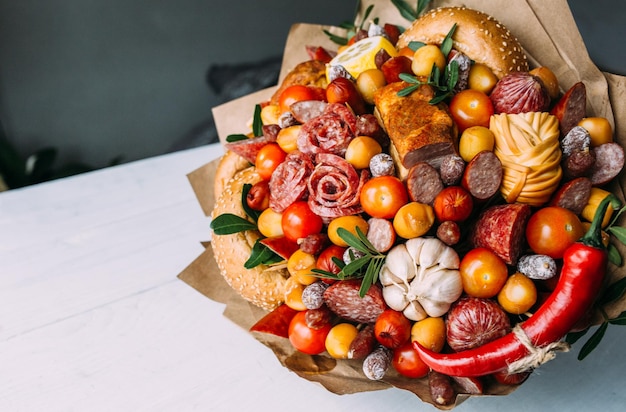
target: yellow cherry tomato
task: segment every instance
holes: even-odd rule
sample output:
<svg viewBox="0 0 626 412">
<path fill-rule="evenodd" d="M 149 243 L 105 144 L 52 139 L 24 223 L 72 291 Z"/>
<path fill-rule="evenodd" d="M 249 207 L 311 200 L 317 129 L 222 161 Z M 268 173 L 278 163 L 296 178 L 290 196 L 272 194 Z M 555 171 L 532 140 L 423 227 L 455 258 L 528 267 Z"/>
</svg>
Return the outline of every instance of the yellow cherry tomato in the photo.
<svg viewBox="0 0 626 412">
<path fill-rule="evenodd" d="M 305 286 L 298 282 L 294 277 L 289 277 L 285 283 L 285 289 L 284 296 L 285 304 L 291 308 L 298 311 L 303 311 L 307 309 L 302 300 L 302 294 L 304 290 Z"/>
<path fill-rule="evenodd" d="M 610 195 L 610 192 L 596 187 L 591 188 L 591 194 L 586 206 L 582 209 L 581 216 L 589 222 L 593 221 L 593 218 L 600 203 L 604 198 Z M 609 223 L 614 211 L 612 206 L 609 202 L 609 204 L 602 222 L 602 228 L 606 228 Z"/>
<path fill-rule="evenodd" d="M 476 63 L 471 66 L 469 74 L 468 83 L 468 87 L 471 89 L 480 91 L 486 94 L 488 94 L 492 91 L 496 84 L 498 80 L 497 76 L 493 72 L 489 67 L 484 64 L 480 63 Z"/>
<path fill-rule="evenodd" d="M 349 216 L 344 216 L 333 219 L 329 224 L 327 229 L 329 240 L 335 245 L 343 247 L 347 247 L 349 245 L 338 235 L 338 229 L 341 228 L 345 229 L 356 236 L 357 235 L 356 228 L 358 227 L 362 233 L 366 235 L 369 227 L 367 221 L 362 217 L 358 215 L 353 215 Z"/>
<path fill-rule="evenodd" d="M 556 76 L 552 70 L 545 66 L 541 66 L 531 70 L 529 74 L 536 76 L 541 80 L 545 87 L 551 99 L 556 99 L 559 94 L 559 85 L 558 80 Z"/>
<path fill-rule="evenodd" d="M 427 204 L 416 202 L 409 202 L 398 210 L 393 219 L 393 226 L 397 234 L 402 238 L 409 239 L 419 237 L 427 233 L 435 222 L 435 216 L 433 208 Z"/>
<path fill-rule="evenodd" d="M 279 146 L 284 152 L 289 153 L 297 150 L 297 138 L 300 131 L 302 125 L 294 125 L 284 128 L 279 131 L 277 137 L 276 142 Z"/>
<path fill-rule="evenodd" d="M 357 89 L 365 101 L 369 104 L 374 104 L 374 93 L 379 89 L 386 85 L 386 80 L 382 70 L 375 68 L 364 71 L 360 73 L 356 80 Z"/>
<path fill-rule="evenodd" d="M 282 213 L 276 212 L 270 208 L 267 208 L 260 214 L 257 223 L 258 230 L 266 237 L 274 237 L 283 235 L 282 224 Z"/>
<path fill-rule="evenodd" d="M 411 340 L 415 342 L 416 341 L 426 348 L 439 353 L 444 347 L 446 340 L 446 327 L 443 318 L 439 317 L 428 317 L 414 323 L 411 329 Z"/>
<path fill-rule="evenodd" d="M 291 276 L 299 283 L 304 285 L 308 285 L 315 282 L 318 279 L 311 270 L 315 268 L 316 262 L 316 258 L 314 255 L 307 253 L 300 249 L 298 249 L 290 256 L 287 262 L 287 269 Z"/>
<path fill-rule="evenodd" d="M 367 136 L 357 136 L 351 140 L 346 150 L 345 157 L 346 161 L 353 165 L 357 169 L 363 169 L 368 167 L 371 159 L 373 156 L 382 152 L 382 146 L 374 139 Z"/>
<path fill-rule="evenodd" d="M 578 126 L 580 126 L 587 130 L 590 135 L 591 141 L 591 146 L 594 147 L 600 146 L 601 144 L 608 143 L 613 141 L 613 129 L 607 118 L 601 117 L 587 117 L 578 122 Z"/>
<path fill-rule="evenodd" d="M 482 126 L 472 126 L 463 131 L 459 139 L 459 153 L 465 162 L 470 162 L 477 153 L 487 150 L 489 151 L 493 151 L 495 142 L 495 137 L 493 133 L 489 128 Z"/>
<path fill-rule="evenodd" d="M 440 71 L 444 70 L 446 63 L 446 59 L 439 47 L 435 45 L 424 45 L 416 50 L 414 54 L 411 69 L 416 76 L 428 77 L 430 74 L 434 64 L 438 67 Z"/>
<path fill-rule="evenodd" d="M 358 329 L 353 325 L 349 323 L 339 323 L 331 328 L 331 329 L 326 337 L 325 343 L 325 347 L 330 356 L 337 359 L 347 359 L 351 343 L 356 337 L 358 333 Z"/>
<path fill-rule="evenodd" d="M 522 314 L 528 311 L 537 301 L 537 290 L 533 281 L 529 278 L 521 273 L 517 272 L 509 276 L 504 285 L 498 294 L 497 297 L 498 302 L 506 312 L 516 315 Z"/>
</svg>

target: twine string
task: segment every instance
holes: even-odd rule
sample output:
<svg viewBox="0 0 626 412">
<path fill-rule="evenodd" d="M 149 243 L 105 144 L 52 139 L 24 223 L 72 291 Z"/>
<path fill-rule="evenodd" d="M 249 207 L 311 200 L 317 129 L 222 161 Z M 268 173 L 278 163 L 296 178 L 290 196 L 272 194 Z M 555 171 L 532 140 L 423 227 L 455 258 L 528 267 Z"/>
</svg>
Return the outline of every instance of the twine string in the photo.
<svg viewBox="0 0 626 412">
<path fill-rule="evenodd" d="M 555 358 L 557 352 L 568 352 L 571 346 L 567 343 L 562 341 L 553 342 L 543 347 L 535 347 L 520 325 L 516 325 L 513 330 L 513 332 L 517 338 L 526 348 L 529 352 L 528 355 L 520 359 L 509 364 L 508 369 L 508 374 L 514 374 L 537 368 L 541 365 Z"/>
</svg>

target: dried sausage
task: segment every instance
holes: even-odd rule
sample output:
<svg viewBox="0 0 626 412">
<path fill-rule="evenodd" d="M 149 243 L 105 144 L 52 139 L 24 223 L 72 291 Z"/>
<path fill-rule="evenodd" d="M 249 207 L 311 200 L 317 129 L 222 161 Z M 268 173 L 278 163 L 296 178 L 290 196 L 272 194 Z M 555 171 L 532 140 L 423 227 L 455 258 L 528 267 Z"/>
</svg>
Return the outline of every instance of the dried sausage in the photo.
<svg viewBox="0 0 626 412">
<path fill-rule="evenodd" d="M 467 165 L 465 169 L 461 184 L 475 198 L 479 200 L 487 200 L 497 193 L 501 184 L 503 174 L 501 162 L 493 152 L 485 150 L 476 154 L 472 160 Z"/>
<path fill-rule="evenodd" d="M 591 181 L 593 186 L 601 186 L 609 182 L 620 173 L 624 166 L 625 157 L 624 154 L 624 149 L 617 143 L 612 142 L 610 143 L 605 143 L 594 148 L 596 159 L 591 172 Z"/>
<path fill-rule="evenodd" d="M 297 138 L 297 146 L 300 151 L 307 154 L 330 153 L 343 156 L 350 142 L 355 135 L 356 125 L 356 116 L 344 105 L 335 103 L 328 105 L 322 114 L 314 118 L 303 124 Z"/>
<path fill-rule="evenodd" d="M 438 171 L 432 166 L 425 162 L 419 162 L 410 168 L 407 177 L 407 189 L 411 200 L 416 202 L 433 205 L 432 204 L 437 194 L 443 190 L 444 186 Z"/>
<path fill-rule="evenodd" d="M 564 136 L 586 116 L 586 88 L 583 82 L 577 82 L 561 97 L 551 111 L 552 115 L 556 116 L 560 124 L 560 130 L 561 136 Z"/>
<path fill-rule="evenodd" d="M 553 196 L 549 203 L 550 206 L 558 206 L 568 209 L 579 216 L 583 209 L 587 204 L 591 193 L 592 184 L 590 179 L 585 177 L 580 177 L 569 181 L 562 185 Z"/>
<path fill-rule="evenodd" d="M 509 265 L 515 265 L 523 249 L 526 224 L 531 214 L 531 207 L 527 204 L 506 204 L 492 206 L 484 211 L 479 217 L 474 227 L 470 236 L 471 242 L 474 247 L 484 247 L 489 249 L 501 258 Z"/>
</svg>

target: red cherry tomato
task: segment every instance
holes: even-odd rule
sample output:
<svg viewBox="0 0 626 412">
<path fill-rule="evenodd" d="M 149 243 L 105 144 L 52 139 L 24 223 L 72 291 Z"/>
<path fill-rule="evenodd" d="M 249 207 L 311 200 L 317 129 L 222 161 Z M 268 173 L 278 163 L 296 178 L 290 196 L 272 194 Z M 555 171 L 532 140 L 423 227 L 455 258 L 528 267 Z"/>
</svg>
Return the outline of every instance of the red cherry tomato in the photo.
<svg viewBox="0 0 626 412">
<path fill-rule="evenodd" d="M 276 167 L 285 160 L 286 154 L 277 143 L 271 142 L 262 147 L 257 154 L 255 164 L 256 171 L 257 171 L 263 180 L 269 180 Z"/>
<path fill-rule="evenodd" d="M 435 198 L 433 205 L 434 211 L 437 218 L 440 222 L 447 221 L 461 222 L 467 219 L 472 212 L 473 206 L 472 196 L 465 189 L 460 186 L 448 186 L 441 191 Z"/>
<path fill-rule="evenodd" d="M 316 268 L 325 271 L 336 274 L 340 272 L 340 268 L 333 262 L 332 258 L 334 257 L 342 261 L 344 252 L 347 248 L 336 245 L 331 245 L 322 251 L 317 259 L 316 264 Z"/>
<path fill-rule="evenodd" d="M 391 309 L 387 309 L 380 314 L 376 320 L 374 327 L 375 336 L 378 342 L 384 346 L 394 349 L 399 347 L 410 340 L 411 334 L 411 323 L 402 312 L 399 312 Z"/>
<path fill-rule="evenodd" d="M 398 348 L 394 349 L 392 361 L 392 365 L 399 374 L 411 378 L 421 378 L 427 375 L 430 368 L 422 361 L 414 347 L 412 342 L 409 341 Z"/>
<path fill-rule="evenodd" d="M 292 204 L 282 213 L 281 224 L 285 237 L 290 240 L 297 242 L 299 238 L 304 238 L 312 234 L 320 233 L 323 226 L 322 218 L 313 212 L 309 207 L 306 201 L 297 201 Z"/>
<path fill-rule="evenodd" d="M 282 113 L 289 111 L 292 104 L 299 101 L 314 100 L 325 100 L 325 91 L 320 88 L 296 84 L 287 87 L 281 92 L 278 99 L 280 111 Z"/>
<path fill-rule="evenodd" d="M 365 212 L 372 217 L 388 219 L 393 218 L 399 209 L 408 202 L 408 192 L 401 180 L 394 176 L 384 175 L 375 177 L 366 182 L 362 188 L 360 195 L 360 202 Z"/>
<path fill-rule="evenodd" d="M 529 246 L 535 253 L 547 255 L 555 259 L 559 259 L 563 257 L 564 251 L 583 236 L 584 232 L 582 224 L 577 216 L 569 210 L 564 208 L 551 206 L 540 209 L 532 215 L 528 222 L 526 229 L 526 236 Z"/>
<path fill-rule="evenodd" d="M 487 94 L 478 90 L 470 89 L 466 89 L 456 94 L 450 102 L 449 107 L 451 115 L 458 127 L 460 133 L 467 128 L 474 126 L 480 126 L 489 127 L 490 116 L 494 114 L 494 110 L 493 105 Z"/>
<path fill-rule="evenodd" d="M 304 353 L 312 355 L 319 354 L 325 350 L 325 340 L 332 326 L 330 322 L 326 323 L 318 329 L 315 329 L 308 326 L 306 320 L 306 311 L 301 311 L 296 314 L 289 324 L 288 332 L 288 336 L 291 343 L 296 349 Z"/>
</svg>

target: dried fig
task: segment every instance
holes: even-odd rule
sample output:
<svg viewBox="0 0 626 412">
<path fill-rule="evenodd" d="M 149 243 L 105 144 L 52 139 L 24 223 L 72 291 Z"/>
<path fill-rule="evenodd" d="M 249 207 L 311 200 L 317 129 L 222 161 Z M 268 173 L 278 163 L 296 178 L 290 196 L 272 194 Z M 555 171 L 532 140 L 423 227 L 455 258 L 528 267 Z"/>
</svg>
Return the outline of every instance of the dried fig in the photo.
<svg viewBox="0 0 626 412">
<path fill-rule="evenodd" d="M 550 98 L 546 89 L 541 80 L 527 72 L 513 72 L 506 75 L 498 81 L 490 96 L 496 113 L 504 113 L 513 114 L 529 112 L 542 112 L 548 110 L 550 103 Z"/>
</svg>

